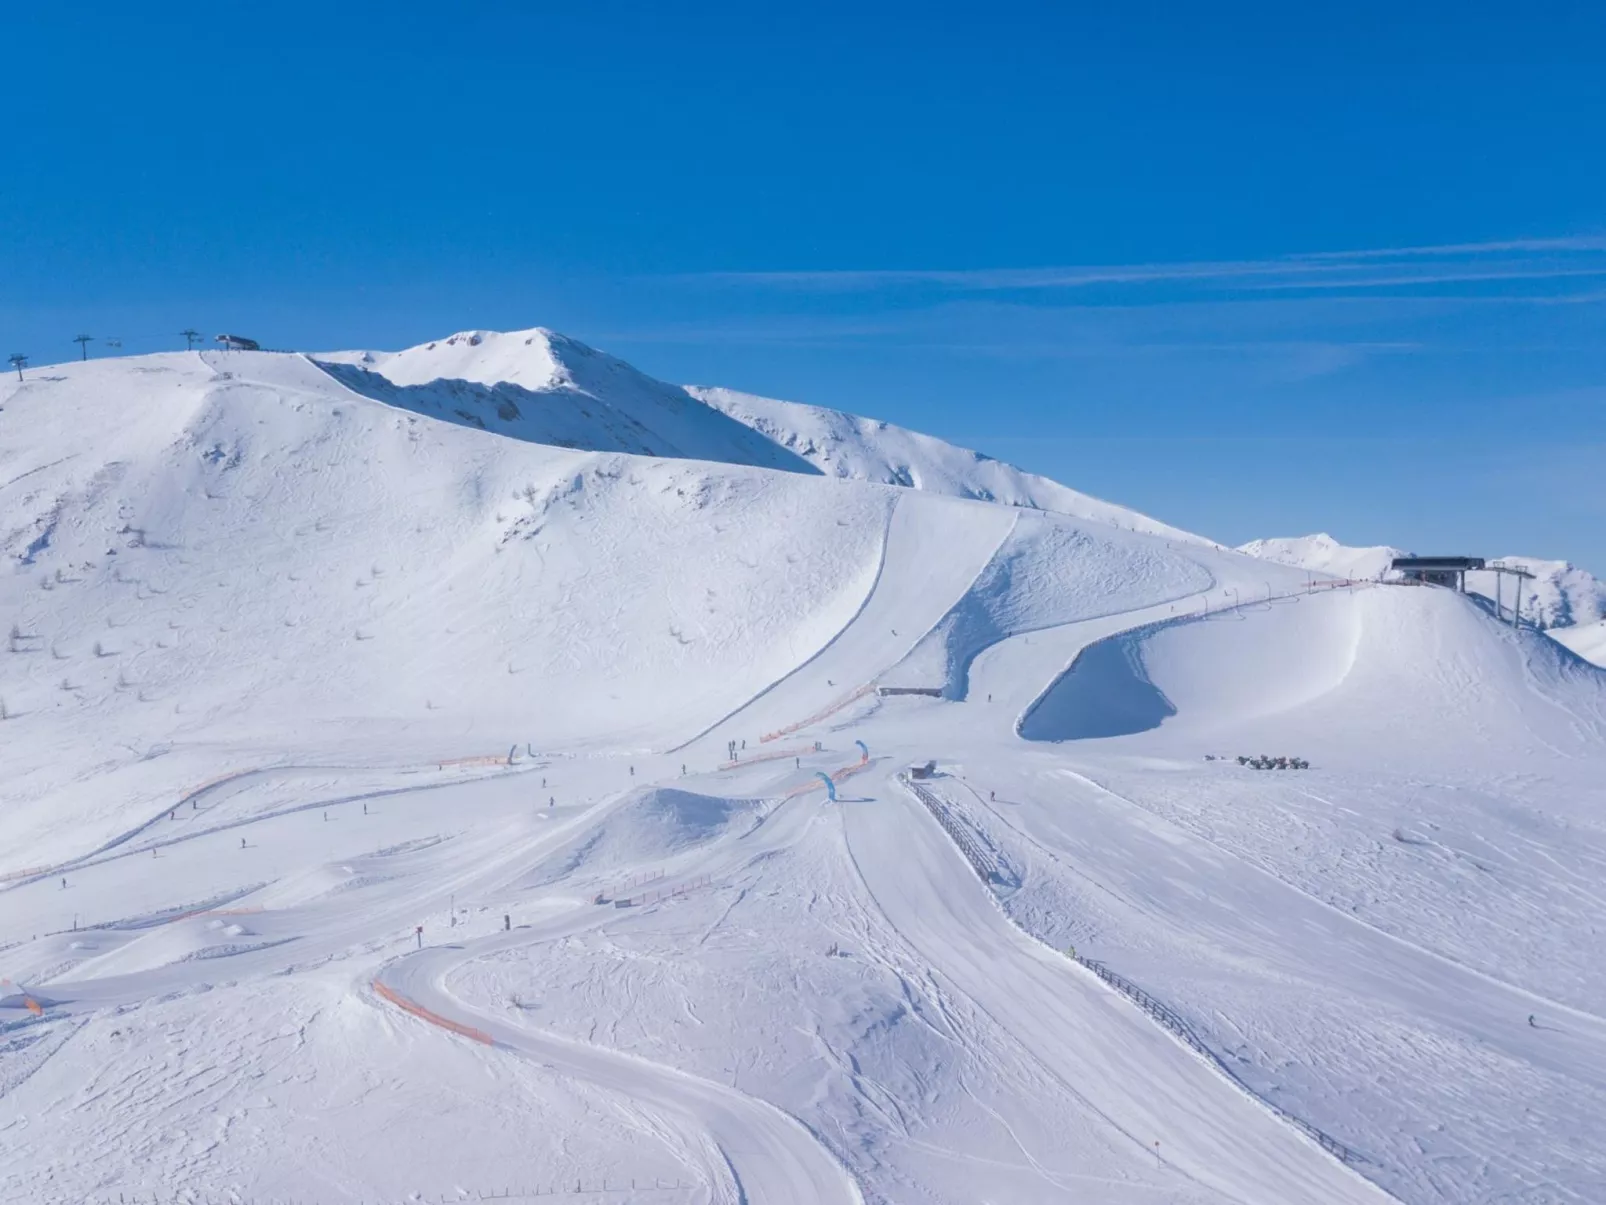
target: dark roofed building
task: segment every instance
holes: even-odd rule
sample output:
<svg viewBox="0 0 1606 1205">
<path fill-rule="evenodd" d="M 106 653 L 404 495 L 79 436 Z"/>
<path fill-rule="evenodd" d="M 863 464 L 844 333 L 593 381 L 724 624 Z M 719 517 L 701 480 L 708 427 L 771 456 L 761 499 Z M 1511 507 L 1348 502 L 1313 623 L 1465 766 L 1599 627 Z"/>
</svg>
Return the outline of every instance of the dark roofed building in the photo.
<svg viewBox="0 0 1606 1205">
<path fill-rule="evenodd" d="M 1431 584 L 1452 587 L 1465 591 L 1465 572 L 1485 569 L 1485 559 L 1476 557 L 1430 557 L 1410 556 L 1394 558 L 1391 565 L 1392 570 L 1401 572 L 1406 579 Z"/>
</svg>

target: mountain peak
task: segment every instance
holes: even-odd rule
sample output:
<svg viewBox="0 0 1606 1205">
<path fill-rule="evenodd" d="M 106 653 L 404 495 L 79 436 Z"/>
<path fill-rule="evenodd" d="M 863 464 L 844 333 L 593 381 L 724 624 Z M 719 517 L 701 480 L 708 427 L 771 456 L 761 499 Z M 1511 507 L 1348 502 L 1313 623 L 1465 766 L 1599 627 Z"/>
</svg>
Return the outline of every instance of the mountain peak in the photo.
<svg viewBox="0 0 1606 1205">
<path fill-rule="evenodd" d="M 1170 538 L 1198 541 L 1196 536 L 963 448 L 879 420 L 722 389 L 681 386 L 659 381 L 621 360 L 547 327 L 515 331 L 466 330 L 396 352 L 340 352 L 316 357 L 316 361 L 350 390 L 393 406 L 533 442 L 579 449 L 718 461 L 881 483 L 971 499 L 1068 514 Z"/>
<path fill-rule="evenodd" d="M 1312 535 L 1254 540 L 1238 547 L 1238 551 L 1263 559 L 1343 578 L 1376 580 L 1383 577 L 1396 556 L 1408 555 L 1402 550 L 1389 546 L 1351 547 L 1343 544 L 1324 531 Z"/>
<path fill-rule="evenodd" d="M 534 390 L 555 388 L 573 380 L 567 360 L 596 354 L 576 341 L 539 326 L 521 331 L 466 330 L 395 352 L 334 353 L 316 358 L 330 363 L 353 362 L 378 373 L 395 385 L 420 385 L 439 380 L 459 380 L 490 386 L 506 383 Z"/>
</svg>

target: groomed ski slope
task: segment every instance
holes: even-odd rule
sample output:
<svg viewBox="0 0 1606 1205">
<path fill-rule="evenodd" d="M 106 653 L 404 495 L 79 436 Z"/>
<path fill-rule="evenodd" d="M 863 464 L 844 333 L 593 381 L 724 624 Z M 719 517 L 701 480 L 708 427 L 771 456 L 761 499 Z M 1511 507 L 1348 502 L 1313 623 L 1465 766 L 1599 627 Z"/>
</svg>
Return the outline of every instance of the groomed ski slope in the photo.
<svg viewBox="0 0 1606 1205">
<path fill-rule="evenodd" d="M 4 586 L 25 646 L 8 653 L 4 812 L 11 873 L 0 890 L 0 1071 L 0 1199 L 95 1201 L 182 1185 L 201 1198 L 373 1200 L 571 1186 L 637 1201 L 1588 1202 L 1606 1190 L 1601 954 L 1606 674 L 1440 590 L 1389 587 L 1307 595 L 1307 575 L 1159 531 L 800 472 L 556 448 L 398 410 L 291 356 L 133 362 L 171 376 L 96 363 L 4 408 L 34 442 L 0 444 L 12 550 L 43 513 L 51 536 Z M 1151 992 L 1219 1061 L 1203 1058 L 1065 953 L 1070 946 Z M 87 422 L 108 379 L 143 418 L 55 462 L 50 441 Z M 896 774 L 931 757 L 948 822 L 995 867 L 985 882 Z M 553 371 L 472 362 L 453 371 L 541 391 Z M 1264 750 L 1309 756 L 1310 772 L 1257 772 L 1231 759 Z M 91 555 L 119 522 L 145 535 Z M 1344 1165 L 1289 1118 L 1354 1153 Z M 879 695 L 877 685 L 929 687 L 939 697 Z M 515 514 L 520 481 L 549 490 Z"/>
</svg>

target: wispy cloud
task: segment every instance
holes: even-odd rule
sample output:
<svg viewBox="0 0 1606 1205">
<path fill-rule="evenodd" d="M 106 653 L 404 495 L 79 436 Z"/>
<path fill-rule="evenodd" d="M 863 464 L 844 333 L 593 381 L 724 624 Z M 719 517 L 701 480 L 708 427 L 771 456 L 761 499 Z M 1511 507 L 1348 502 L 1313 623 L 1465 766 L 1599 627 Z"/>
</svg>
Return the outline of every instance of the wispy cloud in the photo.
<svg viewBox="0 0 1606 1205">
<path fill-rule="evenodd" d="M 1383 249 L 1349 250 L 1301 254 L 1298 258 L 1314 260 L 1329 259 L 1333 260 L 1411 257 L 1425 258 L 1458 255 L 1481 255 L 1522 252 L 1606 251 L 1606 236 L 1574 236 L 1548 239 L 1516 239 L 1501 241 L 1417 246 Z"/>
<path fill-rule="evenodd" d="M 911 290 L 959 293 L 1059 291 L 1168 286 L 1175 290 L 1208 292 L 1336 290 L 1387 291 L 1467 287 L 1495 281 L 1567 281 L 1606 278 L 1606 236 L 1573 237 L 1305 253 L 1262 259 L 1015 268 L 951 269 L 864 269 L 704 273 L 676 279 L 747 288 L 828 292 L 873 292 Z"/>
</svg>

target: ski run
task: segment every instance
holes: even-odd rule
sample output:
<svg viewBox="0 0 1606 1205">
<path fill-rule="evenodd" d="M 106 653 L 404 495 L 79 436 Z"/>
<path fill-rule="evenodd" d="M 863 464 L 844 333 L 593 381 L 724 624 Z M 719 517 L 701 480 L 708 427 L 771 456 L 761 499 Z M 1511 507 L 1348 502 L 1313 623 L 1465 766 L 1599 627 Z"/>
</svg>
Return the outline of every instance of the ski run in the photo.
<svg viewBox="0 0 1606 1205">
<path fill-rule="evenodd" d="M 0 927 L 0 1201 L 404 1202 L 491 1198 L 769 1205 L 1586 1203 L 1606 1200 L 1606 691 L 1596 623 L 1549 633 L 1500 621 L 1483 598 L 1236 551 L 931 438 L 829 410 L 659 382 L 561 335 L 471 332 L 398 353 L 178 353 L 35 368 L 0 387 Z"/>
</svg>

